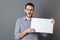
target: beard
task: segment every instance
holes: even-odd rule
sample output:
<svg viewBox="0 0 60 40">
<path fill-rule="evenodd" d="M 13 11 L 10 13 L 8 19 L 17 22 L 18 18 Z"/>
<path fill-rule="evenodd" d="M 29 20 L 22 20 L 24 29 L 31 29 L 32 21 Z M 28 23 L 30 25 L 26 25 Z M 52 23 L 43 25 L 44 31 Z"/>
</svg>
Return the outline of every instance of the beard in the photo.
<svg viewBox="0 0 60 40">
<path fill-rule="evenodd" d="M 26 16 L 30 18 L 33 16 L 33 12 L 32 14 L 30 13 L 27 14 L 26 12 L 25 15 Z"/>
</svg>

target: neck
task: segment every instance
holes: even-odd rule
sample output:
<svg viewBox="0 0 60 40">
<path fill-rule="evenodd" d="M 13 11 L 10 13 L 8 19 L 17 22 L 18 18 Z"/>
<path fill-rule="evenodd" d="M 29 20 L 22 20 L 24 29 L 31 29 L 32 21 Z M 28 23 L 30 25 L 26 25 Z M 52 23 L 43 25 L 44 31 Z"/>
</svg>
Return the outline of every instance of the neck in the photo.
<svg viewBox="0 0 60 40">
<path fill-rule="evenodd" d="M 31 20 L 31 18 L 26 16 L 27 21 L 28 20 Z"/>
</svg>

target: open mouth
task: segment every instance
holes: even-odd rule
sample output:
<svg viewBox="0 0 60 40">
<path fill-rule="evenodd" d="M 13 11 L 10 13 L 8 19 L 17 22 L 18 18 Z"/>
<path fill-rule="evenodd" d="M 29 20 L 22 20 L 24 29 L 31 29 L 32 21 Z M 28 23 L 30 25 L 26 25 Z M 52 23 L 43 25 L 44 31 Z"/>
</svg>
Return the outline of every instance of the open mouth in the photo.
<svg viewBox="0 0 60 40">
<path fill-rule="evenodd" d="M 30 15 L 32 13 L 27 13 Z"/>
</svg>

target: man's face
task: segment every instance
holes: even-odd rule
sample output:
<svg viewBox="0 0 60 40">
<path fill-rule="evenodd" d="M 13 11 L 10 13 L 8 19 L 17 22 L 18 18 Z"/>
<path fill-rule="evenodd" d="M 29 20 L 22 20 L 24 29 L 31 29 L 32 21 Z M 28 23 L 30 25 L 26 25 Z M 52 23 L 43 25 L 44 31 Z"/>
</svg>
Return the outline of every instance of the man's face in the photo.
<svg viewBox="0 0 60 40">
<path fill-rule="evenodd" d="M 25 11 L 25 15 L 30 18 L 31 18 L 34 12 L 34 10 L 33 6 L 27 5 L 24 11 Z"/>
</svg>

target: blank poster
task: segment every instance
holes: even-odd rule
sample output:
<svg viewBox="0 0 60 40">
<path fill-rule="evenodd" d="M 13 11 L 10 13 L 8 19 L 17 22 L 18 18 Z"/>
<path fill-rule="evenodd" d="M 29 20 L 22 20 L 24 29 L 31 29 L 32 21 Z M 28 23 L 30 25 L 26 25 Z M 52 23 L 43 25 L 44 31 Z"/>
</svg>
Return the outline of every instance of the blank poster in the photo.
<svg viewBox="0 0 60 40">
<path fill-rule="evenodd" d="M 53 24 L 51 23 L 51 19 L 38 18 L 32 18 L 31 21 L 31 28 L 34 28 L 35 30 L 35 32 L 46 33 L 53 33 Z"/>
</svg>

